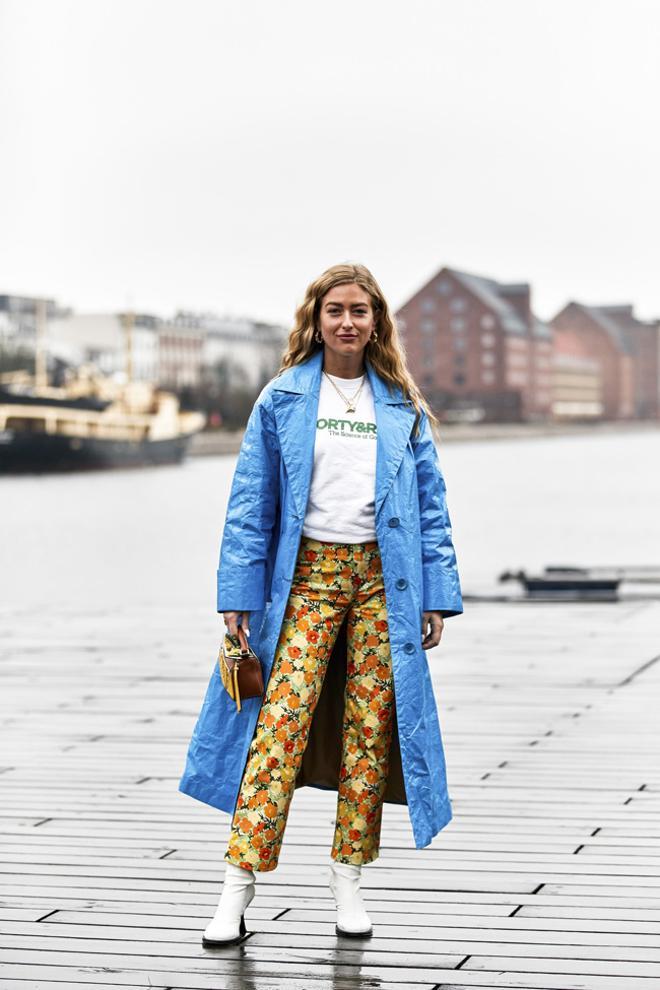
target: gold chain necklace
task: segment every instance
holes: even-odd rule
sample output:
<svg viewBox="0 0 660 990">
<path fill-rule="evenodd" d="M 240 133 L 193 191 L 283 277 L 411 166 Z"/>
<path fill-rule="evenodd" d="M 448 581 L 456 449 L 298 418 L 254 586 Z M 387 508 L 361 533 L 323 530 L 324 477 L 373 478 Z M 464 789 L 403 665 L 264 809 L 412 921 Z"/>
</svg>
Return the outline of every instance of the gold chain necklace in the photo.
<svg viewBox="0 0 660 990">
<path fill-rule="evenodd" d="M 362 381 L 354 394 L 350 398 L 345 395 L 327 373 L 323 372 L 325 376 L 335 389 L 341 398 L 346 404 L 346 412 L 355 412 L 358 399 L 364 385 L 366 376 L 362 375 Z"/>
</svg>

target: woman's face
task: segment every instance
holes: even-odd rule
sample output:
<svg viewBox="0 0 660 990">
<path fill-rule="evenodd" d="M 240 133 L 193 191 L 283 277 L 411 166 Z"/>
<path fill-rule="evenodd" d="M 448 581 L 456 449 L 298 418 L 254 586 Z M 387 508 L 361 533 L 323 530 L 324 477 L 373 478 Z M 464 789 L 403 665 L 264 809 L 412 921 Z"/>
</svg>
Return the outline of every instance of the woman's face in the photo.
<svg viewBox="0 0 660 990">
<path fill-rule="evenodd" d="M 358 285 L 352 283 L 338 285 L 328 291 L 322 299 L 319 316 L 319 328 L 324 340 L 325 347 L 342 357 L 360 355 L 366 346 L 375 326 L 375 320 L 370 294 Z"/>
</svg>

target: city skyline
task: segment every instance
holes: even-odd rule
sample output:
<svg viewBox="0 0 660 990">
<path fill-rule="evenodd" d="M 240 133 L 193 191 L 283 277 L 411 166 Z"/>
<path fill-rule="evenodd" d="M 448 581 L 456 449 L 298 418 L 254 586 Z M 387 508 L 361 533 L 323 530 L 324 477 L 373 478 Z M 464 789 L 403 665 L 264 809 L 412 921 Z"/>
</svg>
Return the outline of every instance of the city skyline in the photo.
<svg viewBox="0 0 660 990">
<path fill-rule="evenodd" d="M 660 8 L 646 0 L 632 0 L 622 17 L 620 4 L 475 0 L 458 8 L 412 0 L 404 16 L 394 2 L 333 5 L 332 18 L 298 0 L 277 7 L 139 0 L 131 5 L 75 0 L 5 0 L 0 5 L 0 118 L 7 152 L 0 162 L 3 223 L 0 233 L 0 286 L 6 294 L 51 296 L 83 313 L 126 309 L 162 313 L 194 309 L 290 324 L 308 282 L 336 261 L 361 261 L 372 270 L 395 311 L 445 264 L 504 282 L 531 282 L 535 311 L 546 321 L 573 298 L 597 305 L 633 302 L 641 320 L 660 316 L 660 293 L 655 266 L 660 141 L 653 126 L 659 79 Z"/>
<path fill-rule="evenodd" d="M 122 313 L 130 310 L 135 314 L 166 322 L 188 316 L 194 319 L 206 318 L 230 321 L 234 320 L 275 325 L 287 328 L 287 322 L 261 316 L 256 316 L 248 311 L 238 312 L 215 310 L 193 305 L 179 306 L 169 311 L 139 307 L 129 301 L 127 305 L 112 307 L 82 308 L 73 300 L 44 295 L 37 292 L 13 292 L 0 285 L 0 297 L 20 297 L 33 300 L 43 299 L 54 305 L 57 310 L 69 310 L 76 315 L 91 316 Z M 587 300 L 566 297 L 554 313 L 544 316 L 538 315 L 542 322 L 550 323 L 566 306 L 572 303 L 600 308 L 631 307 L 636 317 L 643 322 L 656 323 L 660 322 L 660 314 L 645 318 L 640 312 L 636 301 L 632 299 L 606 300 Z M 459 267 L 448 262 L 437 267 L 396 307 L 390 303 L 393 316 L 397 316 L 422 289 L 445 269 L 455 269 Z M 501 280 L 490 270 L 485 272 L 464 272 L 472 277 L 514 285 L 529 286 L 532 303 L 537 311 L 535 285 L 529 279 L 511 280 Z M 290 321 L 293 326 L 293 312 Z"/>
</svg>

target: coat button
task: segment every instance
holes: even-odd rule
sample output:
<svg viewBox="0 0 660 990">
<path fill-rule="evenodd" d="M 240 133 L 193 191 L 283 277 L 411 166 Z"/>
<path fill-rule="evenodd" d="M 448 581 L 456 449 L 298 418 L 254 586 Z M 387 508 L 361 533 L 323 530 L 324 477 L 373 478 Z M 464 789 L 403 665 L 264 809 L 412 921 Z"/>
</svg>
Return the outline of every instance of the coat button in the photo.
<svg viewBox="0 0 660 990">
<path fill-rule="evenodd" d="M 406 642 L 403 647 L 404 651 L 408 654 L 412 653 L 415 651 L 415 647 L 413 643 L 409 642 Z"/>
<path fill-rule="evenodd" d="M 404 578 L 399 578 L 396 582 L 396 588 L 399 590 L 403 590 L 407 588 L 408 584 L 407 580 Z"/>
<path fill-rule="evenodd" d="M 388 521 L 388 525 L 393 528 L 399 526 L 399 518 L 397 517 L 391 517 Z"/>
</svg>

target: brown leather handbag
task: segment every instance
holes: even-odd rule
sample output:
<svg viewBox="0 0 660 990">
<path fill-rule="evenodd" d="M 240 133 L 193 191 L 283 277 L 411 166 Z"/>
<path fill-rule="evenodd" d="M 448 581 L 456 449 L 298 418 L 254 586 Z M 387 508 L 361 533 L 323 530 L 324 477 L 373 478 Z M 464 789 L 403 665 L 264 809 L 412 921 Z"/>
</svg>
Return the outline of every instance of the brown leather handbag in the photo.
<svg viewBox="0 0 660 990">
<path fill-rule="evenodd" d="M 264 695 L 264 683 L 261 662 L 249 645 L 241 625 L 237 625 L 238 635 L 236 636 L 226 633 L 218 658 L 220 672 L 223 683 L 230 696 L 236 703 L 237 711 L 241 712 L 241 699 L 260 696 Z"/>
</svg>

